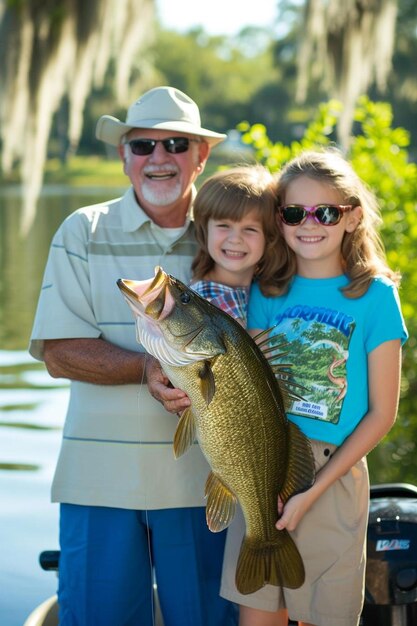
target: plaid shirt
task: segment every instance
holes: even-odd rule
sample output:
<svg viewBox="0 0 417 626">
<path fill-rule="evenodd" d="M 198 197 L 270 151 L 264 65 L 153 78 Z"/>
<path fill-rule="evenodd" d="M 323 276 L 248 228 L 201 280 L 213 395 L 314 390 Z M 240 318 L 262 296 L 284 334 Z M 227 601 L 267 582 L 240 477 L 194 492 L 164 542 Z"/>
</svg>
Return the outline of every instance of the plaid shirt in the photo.
<svg viewBox="0 0 417 626">
<path fill-rule="evenodd" d="M 207 280 L 201 280 L 190 284 L 190 287 L 200 295 L 209 301 L 214 305 L 236 319 L 240 320 L 246 328 L 247 321 L 247 311 L 250 287 L 232 287 Z"/>
</svg>

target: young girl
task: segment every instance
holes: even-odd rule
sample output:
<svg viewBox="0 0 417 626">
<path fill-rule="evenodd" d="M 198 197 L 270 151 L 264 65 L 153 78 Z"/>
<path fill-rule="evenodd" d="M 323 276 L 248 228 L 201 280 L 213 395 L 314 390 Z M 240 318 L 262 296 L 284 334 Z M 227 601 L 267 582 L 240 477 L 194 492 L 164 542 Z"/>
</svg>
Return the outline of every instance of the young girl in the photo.
<svg viewBox="0 0 417 626">
<path fill-rule="evenodd" d="M 192 264 L 193 281 L 190 286 L 201 295 L 240 321 L 246 327 L 248 298 L 251 283 L 255 273 L 260 284 L 267 290 L 274 272 L 277 236 L 275 212 L 276 201 L 273 178 L 267 169 L 260 165 L 238 167 L 228 170 L 219 171 L 204 182 L 197 195 L 193 207 L 194 223 L 199 250 Z"/>
<path fill-rule="evenodd" d="M 305 626 L 356 626 L 359 622 L 363 599 L 369 491 L 366 457 L 390 429 L 396 418 L 400 386 L 401 346 L 407 336 L 396 288 L 400 280 L 387 266 L 376 227 L 379 220 L 375 200 L 347 162 L 336 151 L 305 152 L 284 167 L 278 182 L 279 222 L 284 241 L 276 248 L 278 297 L 266 297 L 258 283 L 251 290 L 248 328 L 261 330 L 276 326 L 273 333 L 290 344 L 284 361 L 291 363 L 293 378 L 304 387 L 303 399 L 292 403 L 288 415 L 311 440 L 316 461 L 317 477 L 311 489 L 290 498 L 284 507 L 278 497 L 278 528 L 290 530 L 303 558 L 306 574 L 305 582 L 299 589 L 293 590 L 267 585 L 257 592 L 247 595 L 238 594 L 234 580 L 236 563 L 244 528 L 242 519 L 236 519 L 228 529 L 221 595 L 240 604 L 240 626 L 286 626 L 289 618 Z"/>
</svg>

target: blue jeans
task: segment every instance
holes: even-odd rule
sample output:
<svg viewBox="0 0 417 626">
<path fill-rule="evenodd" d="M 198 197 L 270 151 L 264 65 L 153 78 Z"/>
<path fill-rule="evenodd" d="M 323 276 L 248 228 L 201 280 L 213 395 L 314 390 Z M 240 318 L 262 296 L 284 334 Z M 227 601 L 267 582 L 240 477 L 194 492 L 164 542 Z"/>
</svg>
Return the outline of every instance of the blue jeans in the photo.
<svg viewBox="0 0 417 626">
<path fill-rule="evenodd" d="M 61 504 L 60 533 L 61 553 L 59 567 L 59 584 L 60 626 L 154 626 L 153 585 L 153 571 L 156 577 L 159 598 L 165 626 L 235 626 L 237 622 L 237 607 L 219 596 L 220 582 L 225 536 L 225 532 L 213 534 L 207 529 L 204 507 L 144 511 Z"/>
</svg>

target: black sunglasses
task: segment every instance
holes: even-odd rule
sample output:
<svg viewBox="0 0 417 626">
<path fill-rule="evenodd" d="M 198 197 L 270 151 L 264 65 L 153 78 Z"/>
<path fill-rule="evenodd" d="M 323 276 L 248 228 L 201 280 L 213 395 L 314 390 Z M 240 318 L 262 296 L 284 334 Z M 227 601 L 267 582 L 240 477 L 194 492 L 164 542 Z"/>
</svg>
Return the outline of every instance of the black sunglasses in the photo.
<svg viewBox="0 0 417 626">
<path fill-rule="evenodd" d="M 286 224 L 292 226 L 299 225 L 305 222 L 308 216 L 311 215 L 317 223 L 326 226 L 332 226 L 339 223 L 344 213 L 354 208 L 353 205 L 323 204 L 312 206 L 307 206 L 295 204 L 288 204 L 290 205 L 279 206 L 278 209 L 281 220 Z"/>
<path fill-rule="evenodd" d="M 133 139 L 127 142 L 126 142 L 130 147 L 132 154 L 140 156 L 146 156 L 152 154 L 157 144 L 158 143 L 162 143 L 166 152 L 173 154 L 179 154 L 188 151 L 190 142 L 201 142 L 197 139 L 191 139 L 187 137 L 170 137 L 172 138 L 160 139 L 162 140 L 143 138 Z"/>
</svg>

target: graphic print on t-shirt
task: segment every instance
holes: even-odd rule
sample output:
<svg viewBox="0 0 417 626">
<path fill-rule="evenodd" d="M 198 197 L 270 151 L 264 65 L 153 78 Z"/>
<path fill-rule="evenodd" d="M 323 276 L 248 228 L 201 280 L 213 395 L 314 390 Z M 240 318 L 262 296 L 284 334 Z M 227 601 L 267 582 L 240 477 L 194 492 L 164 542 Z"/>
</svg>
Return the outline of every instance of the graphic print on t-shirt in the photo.
<svg viewBox="0 0 417 626">
<path fill-rule="evenodd" d="M 349 354 L 348 348 L 355 325 L 353 318 L 339 311 L 324 307 L 311 307 L 307 305 L 295 305 L 284 310 L 276 319 L 273 334 L 275 343 L 286 342 L 285 356 L 275 360 L 276 363 L 290 363 L 289 370 L 291 378 L 297 386 L 293 389 L 302 399 L 293 401 L 288 410 L 289 413 L 335 424 L 339 422 L 340 414 L 347 388 L 346 364 Z M 285 374 L 277 374 L 278 378 L 286 378 Z"/>
</svg>

